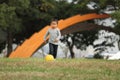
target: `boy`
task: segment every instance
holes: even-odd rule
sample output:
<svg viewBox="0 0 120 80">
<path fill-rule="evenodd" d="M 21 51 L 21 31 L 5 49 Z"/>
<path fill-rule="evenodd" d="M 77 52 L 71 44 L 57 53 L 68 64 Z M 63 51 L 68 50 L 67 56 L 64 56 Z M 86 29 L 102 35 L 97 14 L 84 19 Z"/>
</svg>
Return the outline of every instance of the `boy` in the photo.
<svg viewBox="0 0 120 80">
<path fill-rule="evenodd" d="M 52 54 L 55 59 L 57 55 L 57 53 L 58 43 L 61 36 L 60 30 L 58 28 L 58 21 L 55 19 L 51 21 L 50 26 L 50 27 L 46 33 L 44 37 L 44 41 L 46 42 L 46 39 L 49 34 L 50 36 L 48 41 L 49 43 L 49 54 Z"/>
</svg>

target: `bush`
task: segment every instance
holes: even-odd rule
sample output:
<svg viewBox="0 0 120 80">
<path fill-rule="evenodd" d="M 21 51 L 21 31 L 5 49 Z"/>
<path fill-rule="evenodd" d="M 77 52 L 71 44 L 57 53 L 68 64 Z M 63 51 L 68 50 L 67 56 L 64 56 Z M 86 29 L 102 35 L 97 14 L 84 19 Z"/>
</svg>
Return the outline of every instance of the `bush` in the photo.
<svg viewBox="0 0 120 80">
<path fill-rule="evenodd" d="M 94 58 L 97 59 L 103 59 L 103 56 L 98 53 L 94 55 Z"/>
</svg>

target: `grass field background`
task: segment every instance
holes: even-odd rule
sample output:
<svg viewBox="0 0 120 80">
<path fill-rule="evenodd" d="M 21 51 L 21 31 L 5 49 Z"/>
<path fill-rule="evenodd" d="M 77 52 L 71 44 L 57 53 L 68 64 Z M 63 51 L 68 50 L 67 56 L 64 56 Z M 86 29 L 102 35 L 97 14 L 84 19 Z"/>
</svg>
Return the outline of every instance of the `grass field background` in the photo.
<svg viewBox="0 0 120 80">
<path fill-rule="evenodd" d="M 99 60 L 93 59 L 58 59 L 54 61 L 49 61 L 47 62 L 42 59 L 35 58 L 21 59 L 13 59 L 1 58 L 0 61 L 0 80 L 120 80 L 120 60 L 116 61 Z"/>
</svg>

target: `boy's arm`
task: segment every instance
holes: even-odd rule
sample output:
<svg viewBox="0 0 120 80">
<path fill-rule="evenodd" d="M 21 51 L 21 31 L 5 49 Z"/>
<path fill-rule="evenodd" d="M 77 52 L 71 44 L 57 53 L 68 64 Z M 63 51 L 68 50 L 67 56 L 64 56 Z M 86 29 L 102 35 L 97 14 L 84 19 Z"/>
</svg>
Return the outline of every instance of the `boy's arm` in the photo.
<svg viewBox="0 0 120 80">
<path fill-rule="evenodd" d="M 58 30 L 58 35 L 57 40 L 60 40 L 61 36 L 61 33 L 59 29 Z"/>
<path fill-rule="evenodd" d="M 45 35 L 44 37 L 44 41 L 46 41 L 46 39 L 49 34 L 49 30 L 48 30 Z"/>
</svg>

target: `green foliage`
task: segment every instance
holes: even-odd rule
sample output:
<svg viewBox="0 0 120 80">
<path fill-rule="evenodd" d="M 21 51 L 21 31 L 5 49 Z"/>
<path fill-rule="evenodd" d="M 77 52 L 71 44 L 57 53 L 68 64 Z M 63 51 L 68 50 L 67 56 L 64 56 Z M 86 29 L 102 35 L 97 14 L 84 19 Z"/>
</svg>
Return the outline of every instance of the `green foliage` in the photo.
<svg viewBox="0 0 120 80">
<path fill-rule="evenodd" d="M 17 16 L 15 12 L 15 9 L 17 8 L 9 6 L 8 5 L 4 3 L 5 4 L 0 4 L 0 27 L 6 31 L 9 29 L 10 30 L 13 32 L 20 30 L 20 21 L 21 21 Z"/>
<path fill-rule="evenodd" d="M 101 6 L 106 6 L 106 4 L 108 0 L 99 0 L 100 7 Z"/>
<path fill-rule="evenodd" d="M 115 13 L 111 14 L 112 18 L 117 20 L 116 24 L 114 29 L 116 33 L 120 35 L 120 10 L 116 11 Z"/>
<path fill-rule="evenodd" d="M 111 14 L 112 17 L 118 20 L 117 21 L 119 24 L 120 22 L 120 10 L 116 11 L 115 13 Z"/>
<path fill-rule="evenodd" d="M 13 6 L 17 8 L 18 9 L 25 9 L 29 8 L 30 2 L 30 0 L 9 0 L 8 2 L 10 3 L 7 3 L 11 6 Z"/>
</svg>

